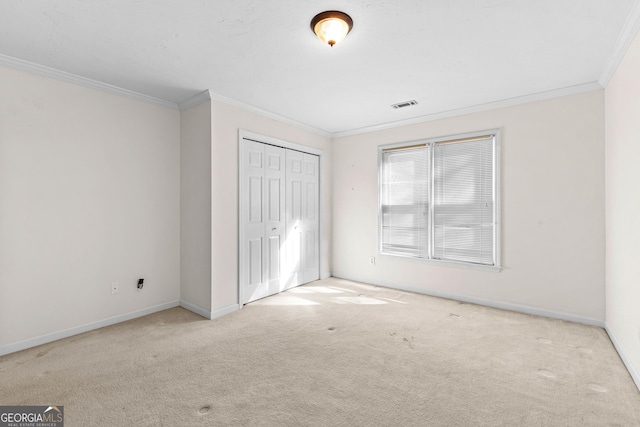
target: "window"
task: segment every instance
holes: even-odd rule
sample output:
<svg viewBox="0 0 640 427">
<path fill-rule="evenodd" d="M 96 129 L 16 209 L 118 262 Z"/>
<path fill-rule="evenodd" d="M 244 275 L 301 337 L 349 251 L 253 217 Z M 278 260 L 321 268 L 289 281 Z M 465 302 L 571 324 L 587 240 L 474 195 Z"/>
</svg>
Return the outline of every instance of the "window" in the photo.
<svg viewBox="0 0 640 427">
<path fill-rule="evenodd" d="M 379 147 L 379 198 L 380 202 L 379 221 L 380 253 L 429 260 L 436 260 L 482 266 L 499 267 L 498 142 L 498 130 L 433 139 L 413 143 Z"/>
</svg>

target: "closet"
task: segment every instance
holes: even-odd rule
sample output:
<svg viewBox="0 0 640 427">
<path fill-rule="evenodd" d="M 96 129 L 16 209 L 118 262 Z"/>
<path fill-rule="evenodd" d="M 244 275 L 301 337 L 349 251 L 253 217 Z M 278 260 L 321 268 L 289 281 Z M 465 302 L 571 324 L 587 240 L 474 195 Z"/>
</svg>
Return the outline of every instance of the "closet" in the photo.
<svg viewBox="0 0 640 427">
<path fill-rule="evenodd" d="M 268 138 L 240 135 L 239 187 L 240 191 L 239 276 L 239 302 L 243 304 L 319 279 L 319 155 L 302 151 L 306 148 L 288 144 L 287 148 Z"/>
</svg>

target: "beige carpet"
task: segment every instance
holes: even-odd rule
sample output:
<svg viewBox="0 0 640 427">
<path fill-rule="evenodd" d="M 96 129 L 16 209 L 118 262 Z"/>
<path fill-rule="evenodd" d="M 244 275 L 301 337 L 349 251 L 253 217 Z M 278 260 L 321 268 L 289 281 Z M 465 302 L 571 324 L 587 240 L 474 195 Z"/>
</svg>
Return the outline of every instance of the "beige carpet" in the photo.
<svg viewBox="0 0 640 427">
<path fill-rule="evenodd" d="M 210 322 L 183 309 L 176 308 L 0 358 L 0 405 L 65 405 L 66 426 L 220 426 L 233 425 L 300 426 L 640 426 L 640 394 L 602 329 L 328 278 L 249 305 L 240 311 Z"/>
</svg>

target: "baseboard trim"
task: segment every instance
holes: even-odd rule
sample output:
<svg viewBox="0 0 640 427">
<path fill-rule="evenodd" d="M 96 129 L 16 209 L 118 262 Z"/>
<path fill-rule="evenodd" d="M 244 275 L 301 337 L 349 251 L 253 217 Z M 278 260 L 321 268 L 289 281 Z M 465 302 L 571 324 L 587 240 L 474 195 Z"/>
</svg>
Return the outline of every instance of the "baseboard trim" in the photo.
<svg viewBox="0 0 640 427">
<path fill-rule="evenodd" d="M 157 312 L 176 307 L 180 304 L 177 300 L 167 303 L 158 305 L 133 312 L 117 316 L 60 331 L 30 339 L 10 344 L 0 347 L 0 356 L 12 353 L 34 347 L 65 338 L 87 332 L 147 315 Z"/>
<path fill-rule="evenodd" d="M 207 319 L 211 319 L 212 312 L 194 304 L 192 304 L 182 300 L 180 300 L 179 304 L 181 308 L 182 307 Z"/>
<path fill-rule="evenodd" d="M 510 303 L 488 300 L 472 297 L 462 295 L 452 294 L 397 285 L 391 283 L 354 279 L 347 277 L 336 277 L 348 280 L 352 280 L 364 283 L 369 283 L 374 285 L 437 297 L 464 302 L 500 309 L 544 317 L 567 321 L 604 328 L 605 324 L 604 321 L 560 312 L 522 305 Z"/>
<path fill-rule="evenodd" d="M 210 311 L 194 304 L 189 303 L 185 301 L 181 300 L 179 304 L 180 306 L 201 316 L 207 319 L 212 320 L 234 312 L 240 310 L 240 304 L 234 304 L 214 311 Z"/>
<path fill-rule="evenodd" d="M 604 321 L 570 314 L 566 313 L 549 310 L 517 304 L 492 301 L 471 297 L 444 294 L 438 295 L 434 293 L 434 296 L 462 301 L 484 306 L 537 316 L 578 323 L 597 327 L 604 328 Z"/>
<path fill-rule="evenodd" d="M 212 320 L 232 313 L 240 310 L 242 306 L 239 304 L 233 304 L 226 307 L 216 310 L 212 312 L 211 317 Z"/>
<path fill-rule="evenodd" d="M 604 328 L 615 348 L 618 354 L 621 359 L 639 391 L 640 391 L 640 375 L 631 362 L 631 361 L 627 356 L 624 348 L 615 337 L 615 335 L 606 323 Z"/>
</svg>

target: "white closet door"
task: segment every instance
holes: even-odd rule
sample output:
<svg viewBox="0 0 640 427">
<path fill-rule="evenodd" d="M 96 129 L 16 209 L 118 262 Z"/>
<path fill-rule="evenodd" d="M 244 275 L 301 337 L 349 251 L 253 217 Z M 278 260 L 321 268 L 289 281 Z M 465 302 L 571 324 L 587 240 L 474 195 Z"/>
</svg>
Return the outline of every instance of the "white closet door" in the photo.
<svg viewBox="0 0 640 427">
<path fill-rule="evenodd" d="M 303 283 L 303 227 L 303 198 L 304 182 L 303 175 L 304 153 L 292 150 L 286 150 L 286 157 L 286 266 L 287 280 L 282 289 L 287 289 L 299 285 Z"/>
<path fill-rule="evenodd" d="M 288 276 L 284 289 L 313 281 L 319 279 L 319 240 L 318 236 L 319 228 L 319 185 L 318 172 L 319 160 L 317 156 L 287 149 L 286 156 L 287 165 L 286 174 L 286 228 L 287 268 Z"/>
<path fill-rule="evenodd" d="M 319 162 L 319 157 L 305 153 L 303 157 L 303 183 L 304 187 L 303 192 L 302 226 L 303 230 L 302 243 L 302 283 L 307 283 L 319 279 L 319 176 L 318 172 Z"/>
<path fill-rule="evenodd" d="M 281 249 L 284 239 L 284 181 L 285 167 L 284 149 L 251 141 L 247 141 L 242 147 L 241 156 L 246 175 L 241 191 L 245 202 L 242 207 L 241 219 L 244 223 L 244 230 L 240 244 L 240 281 L 243 285 L 241 299 L 246 303 L 276 293 L 280 290 L 284 263 Z"/>
<path fill-rule="evenodd" d="M 319 280 L 319 156 L 244 139 L 240 143 L 240 240 L 239 244 L 240 260 L 239 274 L 240 302 L 244 304 L 314 280 Z"/>
<path fill-rule="evenodd" d="M 263 250 L 264 244 L 264 231 L 265 227 L 263 207 L 263 191 L 265 175 L 264 164 L 264 145 L 247 140 L 241 147 L 241 162 L 246 174 L 240 189 L 244 203 L 241 210 L 241 219 L 244 225 L 244 234 L 240 239 L 240 253 L 241 259 L 240 280 L 243 285 L 242 298 L 246 302 L 268 295 L 268 288 L 264 281 L 266 267 Z"/>
<path fill-rule="evenodd" d="M 266 222 L 265 226 L 266 242 L 265 248 L 267 265 L 266 274 L 266 280 L 268 284 L 268 293 L 271 295 L 281 291 L 283 282 L 284 267 L 285 215 L 285 149 L 269 145 L 265 145 L 266 166 L 265 171 L 265 187 L 262 193 L 267 196 L 263 207 L 265 214 Z"/>
</svg>

